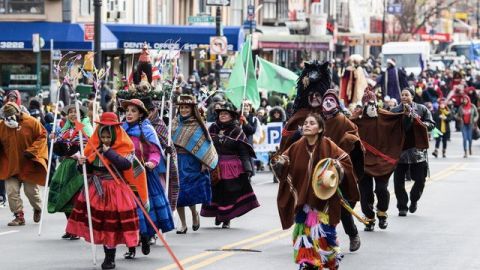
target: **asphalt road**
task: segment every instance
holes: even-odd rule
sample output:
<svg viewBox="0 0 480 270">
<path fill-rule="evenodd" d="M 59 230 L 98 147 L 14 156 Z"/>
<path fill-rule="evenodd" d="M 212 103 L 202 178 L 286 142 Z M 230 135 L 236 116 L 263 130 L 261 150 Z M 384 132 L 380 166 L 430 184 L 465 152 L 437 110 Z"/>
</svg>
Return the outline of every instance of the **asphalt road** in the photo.
<svg viewBox="0 0 480 270">
<path fill-rule="evenodd" d="M 427 270 L 457 269 L 468 270 L 480 269 L 480 260 L 478 256 L 480 232 L 477 227 L 480 222 L 477 203 L 480 192 L 480 147 L 474 142 L 474 155 L 467 159 L 462 159 L 461 134 L 454 133 L 447 153 L 448 157 L 435 159 L 430 154 L 430 165 L 431 177 L 428 181 L 417 212 L 406 217 L 398 217 L 394 194 L 392 197 L 389 212 L 389 227 L 385 230 L 377 229 L 373 232 L 363 232 L 363 225 L 357 222 L 362 242 L 361 250 L 353 253 L 348 252 L 348 239 L 340 224 L 338 228 L 342 250 L 346 253 L 340 269 L 394 270 L 398 269 Z M 201 218 L 201 229 L 194 233 L 191 229 L 191 221 L 189 216 L 189 230 L 186 235 L 166 234 L 167 241 L 186 269 L 233 269 L 237 270 L 264 269 L 297 269 L 292 260 L 292 253 L 290 231 L 281 231 L 276 205 L 277 184 L 272 184 L 272 175 L 267 172 L 260 172 L 253 178 L 254 189 L 262 206 L 238 219 L 232 220 L 231 229 L 224 229 L 214 226 L 213 219 Z M 97 246 L 97 266 L 92 265 L 92 258 L 89 244 L 82 240 L 77 241 L 61 240 L 66 222 L 63 214 L 46 215 L 42 235 L 38 237 L 38 225 L 32 222 L 32 210 L 25 199 L 27 225 L 20 227 L 9 227 L 5 225 L 13 218 L 8 208 L 0 208 L 0 270 L 27 269 L 99 269 L 104 256 L 102 246 Z M 117 253 L 117 269 L 134 269 L 157 270 L 177 269 L 165 248 L 158 240 L 149 256 L 143 256 L 139 249 L 135 260 L 124 260 L 122 254 L 126 251 L 126 247 L 119 247 Z M 393 182 L 389 187 L 393 191 Z"/>
</svg>

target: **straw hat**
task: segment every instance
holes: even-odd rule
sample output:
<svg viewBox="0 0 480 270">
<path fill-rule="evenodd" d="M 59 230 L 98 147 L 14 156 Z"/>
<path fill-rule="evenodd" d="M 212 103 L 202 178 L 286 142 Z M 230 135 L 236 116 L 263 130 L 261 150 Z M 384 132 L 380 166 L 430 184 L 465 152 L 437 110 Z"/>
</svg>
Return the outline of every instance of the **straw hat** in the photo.
<svg viewBox="0 0 480 270">
<path fill-rule="evenodd" d="M 3 113 L 5 117 L 9 117 L 16 114 L 20 113 L 20 110 L 17 104 L 13 102 L 7 102 L 3 107 Z"/>
<path fill-rule="evenodd" d="M 319 199 L 323 200 L 327 200 L 333 196 L 336 192 L 339 184 L 339 174 L 336 168 L 335 168 L 333 159 L 329 158 L 325 158 L 318 162 L 316 166 L 312 175 L 312 187 L 315 194 Z"/>
<path fill-rule="evenodd" d="M 104 112 L 101 116 L 100 120 L 99 121 L 95 121 L 95 123 L 106 126 L 109 126 L 122 125 L 122 123 L 118 121 L 118 117 L 115 113 L 111 112 Z"/>
</svg>

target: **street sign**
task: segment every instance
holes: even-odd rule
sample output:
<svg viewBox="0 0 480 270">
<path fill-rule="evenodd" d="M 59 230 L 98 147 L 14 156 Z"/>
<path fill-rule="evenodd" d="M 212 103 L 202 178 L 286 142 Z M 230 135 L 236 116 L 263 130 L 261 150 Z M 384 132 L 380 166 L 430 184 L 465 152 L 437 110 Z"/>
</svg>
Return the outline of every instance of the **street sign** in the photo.
<svg viewBox="0 0 480 270">
<path fill-rule="evenodd" d="M 210 37 L 210 53 L 213 54 L 219 55 L 223 55 L 227 54 L 227 47 L 228 43 L 227 42 L 227 38 L 224 36 L 213 36 L 215 37 Z"/>
<path fill-rule="evenodd" d="M 230 6 L 230 4 L 231 0 L 207 0 L 206 5 L 209 6 Z"/>
<path fill-rule="evenodd" d="M 94 41 L 94 33 L 95 35 L 94 28 L 94 24 L 90 23 L 86 23 L 85 25 L 84 23 L 84 41 Z"/>
<path fill-rule="evenodd" d="M 52 53 L 52 60 L 60 60 L 62 57 L 61 50 L 53 50 Z"/>
<path fill-rule="evenodd" d="M 194 51 L 195 55 L 195 59 L 200 61 L 204 61 L 209 60 L 208 48 L 196 48 Z"/>
<path fill-rule="evenodd" d="M 246 29 L 256 29 L 256 21 L 245 20 L 243 24 L 243 28 Z"/>
<path fill-rule="evenodd" d="M 254 5 L 248 5 L 247 8 L 247 19 L 248 21 L 252 21 L 255 20 L 255 9 Z"/>
<path fill-rule="evenodd" d="M 398 15 L 402 14 L 402 4 L 389 4 L 387 7 L 387 11 L 389 14 L 393 14 Z"/>
<path fill-rule="evenodd" d="M 188 18 L 188 22 L 189 24 L 204 23 L 214 23 L 215 21 L 214 17 L 212 16 L 189 16 Z"/>
<path fill-rule="evenodd" d="M 37 33 L 36 33 L 32 35 L 32 46 L 33 52 L 39 52 L 41 51 L 39 50 L 45 46 L 45 40 Z"/>
</svg>

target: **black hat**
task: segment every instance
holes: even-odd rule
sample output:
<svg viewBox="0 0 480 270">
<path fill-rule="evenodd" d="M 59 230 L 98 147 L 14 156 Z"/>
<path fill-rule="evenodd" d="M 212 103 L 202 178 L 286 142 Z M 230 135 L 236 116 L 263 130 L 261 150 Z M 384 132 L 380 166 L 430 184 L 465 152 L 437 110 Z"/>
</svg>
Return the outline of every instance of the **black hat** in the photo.
<svg viewBox="0 0 480 270">
<path fill-rule="evenodd" d="M 237 119 L 239 118 L 239 114 L 231 103 L 225 103 L 220 109 L 216 109 L 215 111 L 217 114 L 218 115 L 223 111 L 229 112 L 232 116 L 232 118 Z"/>
</svg>

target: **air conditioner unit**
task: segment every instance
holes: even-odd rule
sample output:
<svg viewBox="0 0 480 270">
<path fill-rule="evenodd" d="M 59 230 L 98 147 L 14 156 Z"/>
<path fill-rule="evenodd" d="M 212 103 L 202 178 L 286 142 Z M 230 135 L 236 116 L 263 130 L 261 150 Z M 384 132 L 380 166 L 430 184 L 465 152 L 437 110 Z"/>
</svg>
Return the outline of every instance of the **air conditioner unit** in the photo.
<svg viewBox="0 0 480 270">
<path fill-rule="evenodd" d="M 126 17 L 126 12 L 122 11 L 117 11 L 117 14 L 116 19 L 125 19 Z"/>
</svg>

